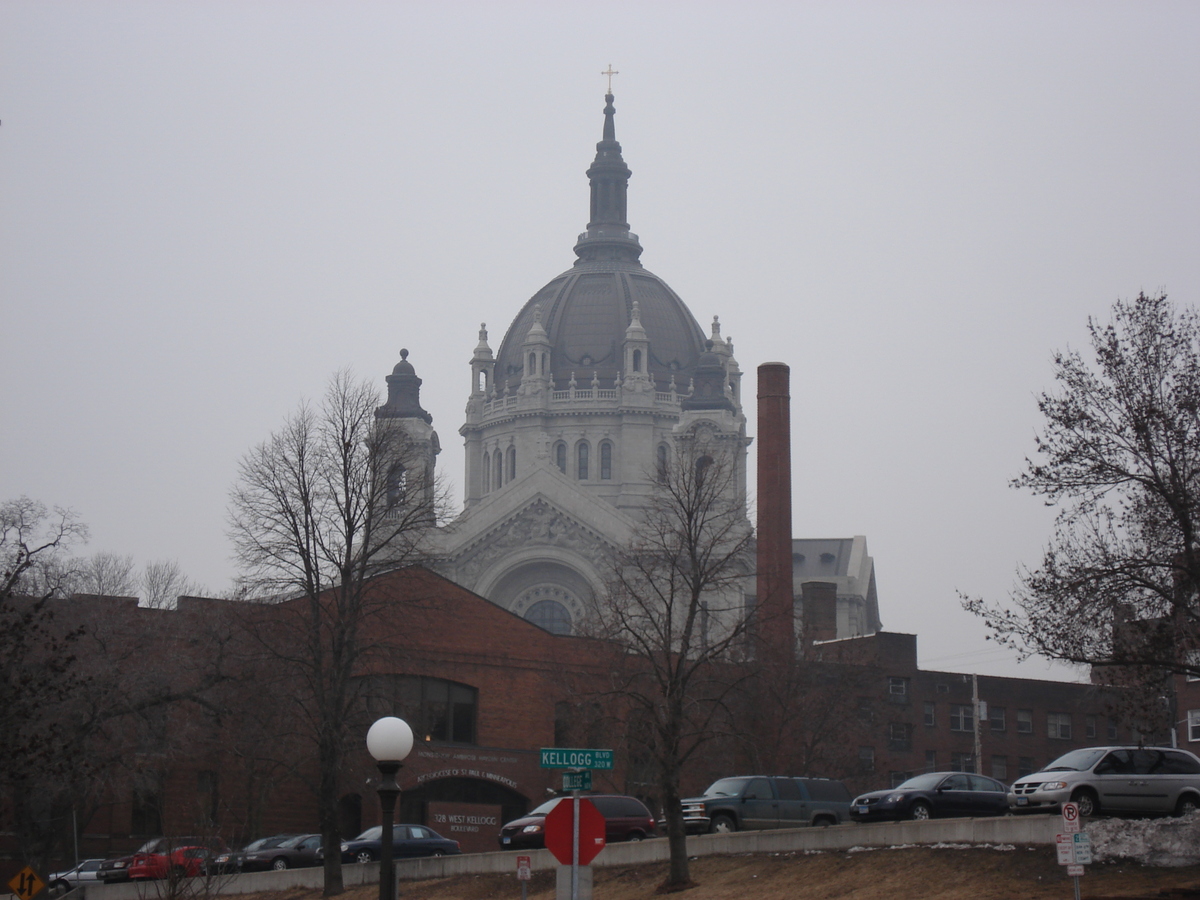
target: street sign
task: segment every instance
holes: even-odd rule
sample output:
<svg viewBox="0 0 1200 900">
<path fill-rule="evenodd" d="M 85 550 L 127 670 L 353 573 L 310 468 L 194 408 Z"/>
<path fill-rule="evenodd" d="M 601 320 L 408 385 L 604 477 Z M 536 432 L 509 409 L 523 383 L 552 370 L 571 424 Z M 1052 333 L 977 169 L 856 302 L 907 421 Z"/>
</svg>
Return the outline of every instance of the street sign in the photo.
<svg viewBox="0 0 1200 900">
<path fill-rule="evenodd" d="M 1073 834 L 1073 863 L 1080 865 L 1089 865 L 1093 863 L 1090 836 L 1086 833 L 1081 832 Z"/>
<path fill-rule="evenodd" d="M 563 792 L 576 791 L 588 791 L 592 790 L 592 771 L 586 769 L 581 771 L 568 771 L 563 773 Z"/>
<path fill-rule="evenodd" d="M 580 749 L 558 748 L 541 748 L 540 753 L 540 764 L 542 768 L 571 768 L 613 770 L 613 751 L 609 749 Z"/>
<path fill-rule="evenodd" d="M 1080 831 L 1080 819 L 1078 806 L 1074 803 L 1068 802 L 1063 804 L 1062 809 L 1062 817 L 1064 825 L 1063 830 L 1068 833 L 1075 833 Z"/>
<path fill-rule="evenodd" d="M 1057 865 L 1064 866 L 1074 864 L 1073 835 L 1062 833 L 1056 834 L 1056 845 Z"/>
<path fill-rule="evenodd" d="M 573 854 L 574 818 L 575 800 L 564 797 L 547 815 L 544 823 L 545 845 L 562 865 L 571 865 Z M 605 833 L 606 825 L 604 817 L 588 799 L 578 799 L 579 813 L 579 844 L 578 865 L 587 866 L 605 846 Z"/>
<path fill-rule="evenodd" d="M 1075 864 L 1067 866 L 1067 875 L 1070 877 L 1079 877 L 1085 875 L 1085 869 L 1083 865 L 1073 865 Z"/>
<path fill-rule="evenodd" d="M 531 880 L 531 857 L 522 855 L 517 857 L 517 876 L 518 880 L 525 881 Z"/>
<path fill-rule="evenodd" d="M 26 866 L 12 878 L 8 882 L 8 886 L 19 900 L 31 900 L 45 888 L 45 883 L 32 867 Z"/>
</svg>

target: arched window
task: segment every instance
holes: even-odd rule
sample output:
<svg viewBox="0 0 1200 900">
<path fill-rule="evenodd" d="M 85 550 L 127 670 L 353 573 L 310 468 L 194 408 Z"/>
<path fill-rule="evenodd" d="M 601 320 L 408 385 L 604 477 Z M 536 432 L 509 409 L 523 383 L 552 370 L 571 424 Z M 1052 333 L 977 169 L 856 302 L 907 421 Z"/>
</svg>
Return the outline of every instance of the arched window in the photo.
<svg viewBox="0 0 1200 900">
<path fill-rule="evenodd" d="M 494 483 L 497 490 L 503 485 L 503 460 L 501 451 L 498 448 L 493 457 L 494 473 Z"/>
<path fill-rule="evenodd" d="M 612 444 L 607 441 L 601 443 L 600 448 L 600 476 L 601 480 L 611 480 L 612 476 Z"/>
<path fill-rule="evenodd" d="M 490 454 L 486 452 L 483 455 L 482 471 L 483 479 L 483 493 L 486 494 L 491 491 L 491 481 Z"/>
<path fill-rule="evenodd" d="M 390 470 L 387 481 L 387 505 L 389 509 L 398 505 L 404 503 L 407 484 L 406 470 L 403 465 L 398 463 Z"/>
<path fill-rule="evenodd" d="M 565 606 L 554 600 L 542 600 L 532 605 L 525 615 L 526 619 L 551 633 L 563 635 L 571 634 L 572 628 L 572 619 L 570 613 Z"/>
<path fill-rule="evenodd" d="M 477 374 L 477 391 L 481 393 L 486 393 L 487 381 L 487 375 L 486 371 L 480 370 Z"/>
<path fill-rule="evenodd" d="M 587 480 L 589 477 L 589 445 L 585 442 L 580 442 L 577 446 L 577 480 Z"/>
<path fill-rule="evenodd" d="M 567 449 L 565 443 L 560 442 L 555 445 L 555 464 L 562 473 L 566 474 L 567 466 Z"/>
<path fill-rule="evenodd" d="M 516 476 L 516 452 L 515 447 L 510 446 L 507 451 L 507 480 L 511 482 Z"/>
<path fill-rule="evenodd" d="M 633 352 L 633 365 L 632 367 L 634 372 L 641 372 L 641 367 L 642 351 L 636 348 Z"/>
<path fill-rule="evenodd" d="M 547 364 L 547 354 L 541 354 L 540 373 L 542 375 L 546 374 Z"/>
<path fill-rule="evenodd" d="M 666 481 L 668 470 L 668 451 L 665 444 L 660 444 L 657 449 L 656 466 L 656 471 L 657 477 L 660 483 Z"/>
<path fill-rule="evenodd" d="M 699 486 L 703 484 L 707 470 L 715 462 L 711 456 L 705 455 L 700 457 L 696 460 L 695 467 L 696 484 Z"/>
<path fill-rule="evenodd" d="M 537 357 L 534 352 L 530 352 L 529 357 L 529 375 L 537 375 Z"/>
</svg>

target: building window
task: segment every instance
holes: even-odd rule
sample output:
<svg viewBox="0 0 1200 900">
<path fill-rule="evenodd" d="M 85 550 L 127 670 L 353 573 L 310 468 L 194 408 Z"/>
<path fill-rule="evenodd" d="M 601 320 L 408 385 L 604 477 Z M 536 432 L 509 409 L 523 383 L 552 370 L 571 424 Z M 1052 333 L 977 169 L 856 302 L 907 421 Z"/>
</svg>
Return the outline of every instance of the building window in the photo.
<svg viewBox="0 0 1200 900">
<path fill-rule="evenodd" d="M 875 760 L 873 747 L 867 746 L 861 746 L 858 751 L 858 755 L 860 770 L 864 772 L 869 772 L 874 771 Z"/>
<path fill-rule="evenodd" d="M 890 676 L 888 679 L 888 693 L 894 697 L 906 697 L 908 693 L 909 679 L 904 677 Z"/>
<path fill-rule="evenodd" d="M 925 770 L 928 772 L 932 772 L 937 771 L 937 755 L 935 750 L 925 750 Z"/>
<path fill-rule="evenodd" d="M 1097 736 L 1097 717 L 1094 715 L 1087 715 L 1085 718 L 1085 739 L 1095 739 Z"/>
<path fill-rule="evenodd" d="M 577 480 L 587 480 L 589 477 L 589 445 L 585 442 L 580 442 L 577 446 Z"/>
<path fill-rule="evenodd" d="M 1072 724 L 1070 714 L 1064 713 L 1047 713 L 1047 737 L 1054 739 L 1070 740 L 1072 736 Z"/>
<path fill-rule="evenodd" d="M 1035 770 L 1033 758 L 1023 756 L 1018 758 L 1018 766 L 1017 777 L 1020 778 L 1032 774 Z"/>
<path fill-rule="evenodd" d="M 990 729 L 995 732 L 1002 732 L 1006 731 L 1006 707 L 989 706 L 989 721 Z"/>
<path fill-rule="evenodd" d="M 149 835 L 158 835 L 162 833 L 162 818 L 161 814 L 162 800 L 161 786 L 157 783 L 135 790 L 132 797 L 130 834 Z M 160 778 L 154 776 L 153 781 L 159 782 Z"/>
<path fill-rule="evenodd" d="M 939 694 L 949 694 L 949 685 L 945 683 L 937 683 L 936 686 L 936 692 Z"/>
<path fill-rule="evenodd" d="M 501 451 L 498 448 L 493 457 L 494 469 L 494 484 L 496 489 L 499 490 L 503 484 L 503 460 Z"/>
<path fill-rule="evenodd" d="M 386 485 L 387 495 L 387 507 L 390 509 L 405 502 L 405 496 L 407 489 L 407 477 L 405 467 L 397 462 L 389 472 Z"/>
<path fill-rule="evenodd" d="M 529 355 L 529 373 L 531 376 L 537 374 L 537 355 L 532 351 Z"/>
<path fill-rule="evenodd" d="M 953 771 L 974 773 L 975 769 L 973 754 L 961 752 L 952 752 L 950 768 Z"/>
<path fill-rule="evenodd" d="M 554 600 L 541 600 L 531 606 L 524 616 L 527 620 L 554 634 L 568 635 L 572 633 L 572 618 L 566 607 Z"/>
<path fill-rule="evenodd" d="M 516 452 L 515 447 L 509 447 L 507 451 L 507 470 L 507 480 L 511 482 L 516 476 Z"/>
<path fill-rule="evenodd" d="M 894 722 L 889 724 L 889 749 L 898 752 L 903 752 L 911 750 L 911 736 L 912 726 L 907 723 L 898 723 Z"/>
<path fill-rule="evenodd" d="M 606 441 L 600 444 L 600 476 L 601 480 L 611 480 L 612 476 L 612 444 Z"/>
<path fill-rule="evenodd" d="M 656 472 L 658 481 L 662 483 L 666 481 L 668 472 L 668 453 L 666 445 L 660 444 L 657 449 L 656 454 Z"/>
<path fill-rule="evenodd" d="M 632 354 L 633 370 L 636 374 L 641 371 L 642 353 L 640 349 L 635 349 Z"/>
<path fill-rule="evenodd" d="M 1020 734 L 1033 734 L 1033 714 L 1031 709 L 1019 709 L 1017 712 L 1017 732 Z"/>
<path fill-rule="evenodd" d="M 565 442 L 558 442 L 555 447 L 555 466 L 564 474 L 566 474 L 567 468 L 567 450 Z"/>
<path fill-rule="evenodd" d="M 912 773 L 903 771 L 893 771 L 889 773 L 890 783 L 891 787 L 895 788 L 912 777 Z"/>
<path fill-rule="evenodd" d="M 464 684 L 429 677 L 402 675 L 378 675 L 363 677 L 362 694 L 369 714 L 376 716 L 385 715 L 398 715 L 411 725 L 417 740 L 434 740 L 470 744 L 475 743 L 475 730 L 477 703 L 477 690 Z"/>
<path fill-rule="evenodd" d="M 483 455 L 483 462 L 482 466 L 483 474 L 483 493 L 488 494 L 491 490 L 491 485 L 490 454 L 486 452 Z"/>
<path fill-rule="evenodd" d="M 949 722 L 951 731 L 962 732 L 974 732 L 974 716 L 972 707 L 969 705 L 962 705 L 956 704 L 950 706 L 950 711 Z"/>
<path fill-rule="evenodd" d="M 1007 774 L 1008 770 L 1007 763 L 1007 757 L 1002 755 L 993 755 L 991 758 L 991 777 L 1001 781 L 1007 782 Z"/>
<path fill-rule="evenodd" d="M 1115 741 L 1118 739 L 1118 730 L 1116 720 L 1111 717 L 1107 719 L 1106 728 L 1106 735 L 1108 740 Z"/>
<path fill-rule="evenodd" d="M 1195 742 L 1200 741 L 1200 709 L 1195 710 L 1189 710 L 1187 714 L 1188 736 L 1189 742 Z"/>
<path fill-rule="evenodd" d="M 932 702 L 924 702 L 924 725 L 928 727 L 932 727 L 936 726 L 936 704 Z"/>
</svg>

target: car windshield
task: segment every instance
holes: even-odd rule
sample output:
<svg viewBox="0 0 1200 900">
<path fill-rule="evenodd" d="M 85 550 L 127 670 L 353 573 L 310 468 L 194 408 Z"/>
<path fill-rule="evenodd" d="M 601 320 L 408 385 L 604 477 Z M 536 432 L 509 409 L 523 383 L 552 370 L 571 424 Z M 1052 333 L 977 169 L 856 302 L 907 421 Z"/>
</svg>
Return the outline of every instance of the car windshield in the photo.
<svg viewBox="0 0 1200 900">
<path fill-rule="evenodd" d="M 278 846 L 285 848 L 293 848 L 308 838 L 310 835 L 305 835 L 297 835 L 281 842 Z"/>
<path fill-rule="evenodd" d="M 1060 771 L 1087 771 L 1108 751 L 1102 748 L 1091 748 L 1072 751 L 1053 761 L 1041 771 L 1045 772 Z"/>
<path fill-rule="evenodd" d="M 747 778 L 725 778 L 719 780 L 708 787 L 704 792 L 704 796 L 720 797 L 725 796 L 729 797 L 738 796 L 749 779 Z"/>
<path fill-rule="evenodd" d="M 527 814 L 529 816 L 535 816 L 539 815 L 544 816 L 548 814 L 563 798 L 555 798 L 545 802 Z"/>
<path fill-rule="evenodd" d="M 375 826 L 366 830 L 356 837 L 354 840 L 359 841 L 365 841 L 380 840 L 382 831 L 382 826 Z"/>
<path fill-rule="evenodd" d="M 943 773 L 932 773 L 916 776 L 905 781 L 895 788 L 895 790 L 904 791 L 931 790 L 935 789 L 945 776 Z"/>
</svg>

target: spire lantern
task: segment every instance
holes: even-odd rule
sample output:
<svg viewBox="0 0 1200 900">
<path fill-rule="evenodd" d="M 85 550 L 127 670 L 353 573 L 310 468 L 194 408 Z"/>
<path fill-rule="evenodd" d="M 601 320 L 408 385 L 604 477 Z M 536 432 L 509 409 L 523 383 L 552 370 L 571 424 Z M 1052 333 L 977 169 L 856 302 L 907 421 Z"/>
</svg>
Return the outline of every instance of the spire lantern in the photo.
<svg viewBox="0 0 1200 900">
<path fill-rule="evenodd" d="M 587 172 L 591 188 L 590 203 L 590 216 L 586 232 L 581 235 L 574 249 L 579 259 L 576 264 L 598 260 L 621 260 L 636 263 L 642 251 L 636 235 L 631 232 L 627 220 L 627 189 L 631 171 L 623 159 L 620 146 L 615 137 L 615 118 L 614 96 L 611 91 L 605 95 L 604 121 L 602 139 L 596 146 L 597 152 L 594 160 Z"/>
</svg>

